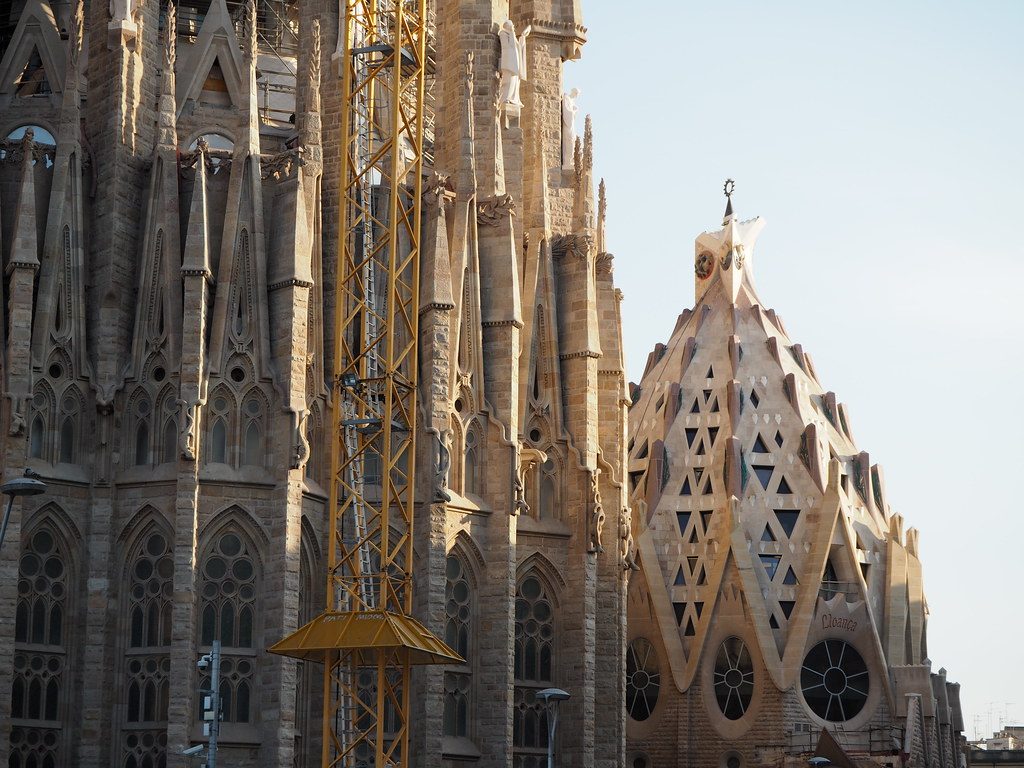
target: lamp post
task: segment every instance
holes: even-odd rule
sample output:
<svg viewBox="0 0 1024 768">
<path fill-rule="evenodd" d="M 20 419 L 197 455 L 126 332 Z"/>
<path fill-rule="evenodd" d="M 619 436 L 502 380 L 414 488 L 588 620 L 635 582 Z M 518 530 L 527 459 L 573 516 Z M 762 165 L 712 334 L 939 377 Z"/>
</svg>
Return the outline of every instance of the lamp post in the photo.
<svg viewBox="0 0 1024 768">
<path fill-rule="evenodd" d="M 570 696 L 569 692 L 556 688 L 549 688 L 536 692 L 535 698 L 543 700 L 547 714 L 548 732 L 548 768 L 554 768 L 554 744 L 558 720 L 559 702 L 568 700 Z"/>
<path fill-rule="evenodd" d="M 0 493 L 8 497 L 8 502 L 5 508 L 2 523 L 0 527 L 0 547 L 2 547 L 13 506 L 16 497 L 37 495 L 46 491 L 47 485 L 37 478 L 36 473 L 27 467 L 23 476 L 14 478 L 0 485 Z"/>
</svg>

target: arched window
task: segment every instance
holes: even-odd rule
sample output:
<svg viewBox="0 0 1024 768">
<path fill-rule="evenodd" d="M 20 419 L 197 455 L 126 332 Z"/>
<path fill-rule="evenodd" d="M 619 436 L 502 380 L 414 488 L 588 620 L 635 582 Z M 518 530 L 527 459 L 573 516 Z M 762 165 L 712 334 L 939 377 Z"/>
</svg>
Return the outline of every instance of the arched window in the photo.
<svg viewBox="0 0 1024 768">
<path fill-rule="evenodd" d="M 228 463 L 228 448 L 229 424 L 231 403 L 226 393 L 218 390 L 210 400 L 210 432 L 208 458 L 209 463 Z"/>
<path fill-rule="evenodd" d="M 445 736 L 469 737 L 469 713 L 471 705 L 471 687 L 472 682 L 470 652 L 472 608 L 471 601 L 471 587 L 463 561 L 454 554 L 449 554 L 446 560 L 445 610 L 446 614 L 445 642 L 467 661 L 462 665 L 452 665 L 445 674 L 443 726 Z"/>
<path fill-rule="evenodd" d="M 208 653 L 215 639 L 221 642 L 221 695 L 224 721 L 231 723 L 252 723 L 256 712 L 252 704 L 255 698 L 255 673 L 258 638 L 256 595 L 259 581 L 258 562 L 254 547 L 238 529 L 231 528 L 218 534 L 208 546 L 201 562 L 199 629 L 200 627 L 199 654 Z M 199 687 L 209 688 L 209 677 Z M 202 717 L 202 707 L 197 707 L 197 717 Z"/>
<path fill-rule="evenodd" d="M 147 396 L 141 396 L 136 399 L 132 408 L 135 420 L 134 435 L 134 465 L 143 466 L 150 464 L 150 422 L 152 414 L 151 402 Z"/>
<path fill-rule="evenodd" d="M 68 628 L 71 624 L 67 609 L 69 552 L 63 539 L 49 523 L 42 523 L 25 541 L 19 565 L 18 602 L 16 607 L 14 669 L 12 692 L 10 767 L 19 768 L 54 766 L 61 762 L 63 722 L 70 679 L 67 668 Z"/>
<path fill-rule="evenodd" d="M 321 723 L 318 717 L 317 703 L 313 698 L 319 679 L 316 665 L 301 660 L 297 661 L 296 687 L 296 711 L 294 745 L 294 768 L 305 768 L 319 763 L 319 751 L 314 753 L 317 731 Z M 316 616 L 315 582 L 312 565 L 305 540 L 301 546 L 299 570 L 298 618 L 297 625 L 302 627 Z"/>
<path fill-rule="evenodd" d="M 540 467 L 537 515 L 539 519 L 557 519 L 557 466 L 554 459 L 548 458 Z"/>
<path fill-rule="evenodd" d="M 464 476 L 464 492 L 479 495 L 481 491 L 479 457 L 480 447 L 478 434 L 476 428 L 471 428 L 466 432 L 465 445 Z"/>
<path fill-rule="evenodd" d="M 29 457 L 38 459 L 49 460 L 51 439 L 48 432 L 48 425 L 51 421 L 53 407 L 55 406 L 54 399 L 48 386 L 36 386 L 32 400 L 29 442 Z"/>
<path fill-rule="evenodd" d="M 515 680 L 513 726 L 514 766 L 542 766 L 547 748 L 547 720 L 543 704 L 535 698 L 536 691 L 553 686 L 554 614 L 551 601 L 540 579 L 532 572 L 520 581 L 515 602 L 515 640 L 514 673 Z"/>
<path fill-rule="evenodd" d="M 78 434 L 77 423 L 79 419 L 81 409 L 79 400 L 73 393 L 73 389 L 65 393 L 62 400 L 60 412 L 61 417 L 58 444 L 58 462 L 63 463 L 75 463 L 78 454 L 76 439 Z"/>
<path fill-rule="evenodd" d="M 125 645 L 124 676 L 120 692 L 122 700 L 121 747 L 125 768 L 140 768 L 144 766 L 163 766 L 166 761 L 166 731 L 168 714 L 171 631 L 172 623 L 173 558 L 170 537 L 161 530 L 151 529 L 136 542 L 126 559 L 125 592 L 123 613 Z"/>
<path fill-rule="evenodd" d="M 252 395 L 244 401 L 242 409 L 242 421 L 244 432 L 242 465 L 263 467 L 265 463 L 265 455 L 263 439 L 262 416 L 263 408 L 260 400 L 256 395 Z"/>
</svg>

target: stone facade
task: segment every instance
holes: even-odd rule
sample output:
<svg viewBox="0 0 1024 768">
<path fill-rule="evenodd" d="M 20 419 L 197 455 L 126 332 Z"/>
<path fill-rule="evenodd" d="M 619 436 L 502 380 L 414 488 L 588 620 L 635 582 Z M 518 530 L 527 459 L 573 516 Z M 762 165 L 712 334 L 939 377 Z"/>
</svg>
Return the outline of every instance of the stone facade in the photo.
<svg viewBox="0 0 1024 768">
<path fill-rule="evenodd" d="M 336 65 L 337 3 L 315 0 L 165 4 L 24 2 L 5 23 L 0 78 L 0 237 L 4 267 L 2 459 L 5 476 L 30 466 L 49 484 L 45 495 L 17 503 L 0 559 L 0 659 L 0 737 L 15 766 L 185 766 L 182 749 L 203 741 L 197 691 L 205 683 L 194 662 L 218 638 L 224 646 L 226 703 L 220 756 L 226 766 L 314 766 L 321 752 L 318 669 L 263 651 L 321 610 L 323 600 L 333 303 L 340 99 Z M 428 86 L 434 113 L 424 211 L 420 322 L 420 495 L 415 532 L 417 617 L 466 656 L 465 666 L 416 670 L 412 754 L 415 765 L 540 766 L 547 738 L 533 691 L 553 685 L 569 690 L 558 747 L 565 766 L 620 766 L 624 759 L 625 563 L 631 559 L 624 462 L 626 411 L 619 306 L 603 235 L 604 204 L 595 198 L 589 121 L 574 170 L 560 164 L 562 67 L 585 43 L 577 0 L 441 0 L 434 8 L 434 62 Z M 507 18 L 532 27 L 519 114 L 495 107 L 499 24 Z M 448 501 L 438 501 L 433 482 L 442 453 L 449 455 Z"/>
<path fill-rule="evenodd" d="M 945 670 L 934 671 L 927 650 L 927 604 L 924 597 L 918 537 L 888 505 L 881 470 L 854 443 L 847 408 L 820 384 L 810 357 L 790 339 L 777 313 L 761 304 L 752 280 L 753 247 L 763 220 L 738 221 L 729 205 L 722 230 L 699 235 L 695 251 L 696 304 L 681 314 L 667 344 L 657 344 L 631 400 L 628 473 L 642 572 L 629 584 L 627 672 L 627 766 L 803 766 L 814 753 L 841 765 L 960 766 L 961 720 L 958 684 L 947 682 Z"/>
</svg>

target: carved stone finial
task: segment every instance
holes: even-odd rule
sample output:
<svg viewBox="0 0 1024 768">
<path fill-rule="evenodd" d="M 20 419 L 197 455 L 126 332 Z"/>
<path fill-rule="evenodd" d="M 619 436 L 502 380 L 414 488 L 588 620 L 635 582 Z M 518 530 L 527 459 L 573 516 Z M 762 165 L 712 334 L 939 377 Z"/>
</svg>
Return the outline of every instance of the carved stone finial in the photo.
<svg viewBox="0 0 1024 768">
<path fill-rule="evenodd" d="M 598 211 L 599 221 L 603 222 L 606 217 L 607 204 L 606 197 L 606 188 L 605 181 L 602 177 L 599 182 L 598 193 Z"/>
<path fill-rule="evenodd" d="M 319 19 L 313 19 L 312 24 L 311 47 L 310 55 L 309 72 L 310 87 L 318 93 L 320 84 L 321 70 L 321 28 Z"/>
<path fill-rule="evenodd" d="M 245 56 L 248 61 L 255 63 L 257 55 L 257 16 L 255 0 L 249 0 L 246 6 L 245 15 Z"/>
<path fill-rule="evenodd" d="M 176 9 L 176 5 L 172 0 L 168 5 L 166 17 L 164 48 L 164 67 L 167 72 L 173 73 L 176 61 L 177 27 L 176 18 L 177 14 Z"/>
<path fill-rule="evenodd" d="M 580 185 L 582 176 L 582 145 L 580 137 L 577 136 L 574 144 L 573 153 L 573 167 L 577 189 Z"/>
<path fill-rule="evenodd" d="M 588 113 L 585 119 L 585 126 L 583 148 L 583 170 L 590 171 L 593 169 L 593 142 L 592 119 Z"/>
<path fill-rule="evenodd" d="M 70 59 L 72 67 L 77 67 L 83 45 L 84 35 L 84 0 L 77 0 L 71 20 L 69 46 Z"/>
</svg>

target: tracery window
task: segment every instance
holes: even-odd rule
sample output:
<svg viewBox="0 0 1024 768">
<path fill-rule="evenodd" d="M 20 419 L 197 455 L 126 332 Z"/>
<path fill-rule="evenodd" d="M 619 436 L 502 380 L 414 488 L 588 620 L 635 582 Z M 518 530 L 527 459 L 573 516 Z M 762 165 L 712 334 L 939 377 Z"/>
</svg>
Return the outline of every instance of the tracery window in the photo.
<svg viewBox="0 0 1024 768">
<path fill-rule="evenodd" d="M 318 681 L 316 676 L 317 666 L 300 659 L 297 663 L 296 686 L 296 709 L 293 768 L 305 768 L 312 763 L 308 760 L 313 744 L 314 733 L 320 724 L 315 712 L 316 703 L 311 696 Z M 300 628 L 315 617 L 315 591 L 312 564 L 304 541 L 300 552 L 298 611 L 297 623 Z"/>
<path fill-rule="evenodd" d="M 733 636 L 726 639 L 720 647 L 716 657 L 713 678 L 713 687 L 717 703 L 722 713 L 730 720 L 738 720 L 744 716 L 751 703 L 754 687 L 754 672 L 750 654 L 741 638 Z"/>
<path fill-rule="evenodd" d="M 548 736 L 546 711 L 542 703 L 535 698 L 536 692 L 553 685 L 553 653 L 555 636 L 552 603 L 539 578 L 530 573 L 518 585 L 515 606 L 515 644 L 514 667 L 515 683 L 513 721 L 513 763 L 516 768 L 543 768 L 546 764 Z"/>
<path fill-rule="evenodd" d="M 46 459 L 48 455 L 47 446 L 49 441 L 47 425 L 53 417 L 52 415 L 55 405 L 48 387 L 38 386 L 33 394 L 29 446 L 29 458 Z"/>
<path fill-rule="evenodd" d="M 537 515 L 539 519 L 555 519 L 557 515 L 556 510 L 557 506 L 557 465 L 553 458 L 549 458 L 539 468 L 540 476 L 539 483 Z"/>
<path fill-rule="evenodd" d="M 208 461 L 212 463 L 228 463 L 228 443 L 232 404 L 227 393 L 222 389 L 218 389 L 210 401 L 210 423 Z"/>
<path fill-rule="evenodd" d="M 253 392 L 244 402 L 242 408 L 243 442 L 243 448 L 242 465 L 264 467 L 265 461 L 262 422 L 263 407 L 259 397 Z"/>
<path fill-rule="evenodd" d="M 132 412 L 134 419 L 134 465 L 143 466 L 150 464 L 150 443 L 152 408 L 151 402 L 147 396 L 139 396 L 132 405 Z"/>
<path fill-rule="evenodd" d="M 446 560 L 445 610 L 446 614 L 445 642 L 466 660 L 465 664 L 451 667 L 445 674 L 444 693 L 443 729 L 446 736 L 469 737 L 469 718 L 472 684 L 470 650 L 472 613 L 471 588 L 466 569 L 461 559 L 456 554 L 449 554 Z"/>
<path fill-rule="evenodd" d="M 643 721 L 649 718 L 656 706 L 660 690 L 660 672 L 657 655 L 652 644 L 644 638 L 637 638 L 628 646 L 626 660 L 626 707 L 631 718 L 637 721 Z"/>
<path fill-rule="evenodd" d="M 481 490 L 479 455 L 480 448 L 478 435 L 476 429 L 472 428 L 466 432 L 465 445 L 464 476 L 465 492 L 479 495 Z"/>
<path fill-rule="evenodd" d="M 77 456 L 77 425 L 81 411 L 79 399 L 71 391 L 67 391 L 62 401 L 61 412 L 61 419 L 58 443 L 58 461 L 62 463 L 75 463 Z"/>
<path fill-rule="evenodd" d="M 127 558 L 125 613 L 126 620 L 125 673 L 122 694 L 125 703 L 121 737 L 122 765 L 126 768 L 163 768 L 166 763 L 166 734 L 168 715 L 171 631 L 172 625 L 173 560 L 170 539 L 160 530 L 151 530 L 141 537 Z"/>
<path fill-rule="evenodd" d="M 835 722 L 848 721 L 860 713 L 866 703 L 870 688 L 870 676 L 864 659 L 854 647 L 842 640 L 832 639 L 818 643 L 810 650 L 804 659 L 801 671 L 801 690 L 805 700 L 813 712 L 824 720 Z"/>
<path fill-rule="evenodd" d="M 13 662 L 14 671 L 11 695 L 11 746 L 8 764 L 10 768 L 52 768 L 64 764 L 61 758 L 64 736 L 63 728 L 70 677 L 67 670 L 68 584 L 69 551 L 63 539 L 50 525 L 44 523 L 35 530 L 24 545 L 19 565 L 18 596 L 15 621 L 15 650 Z"/>
<path fill-rule="evenodd" d="M 209 653 L 215 639 L 221 642 L 221 673 L 220 690 L 223 710 L 223 721 L 227 723 L 252 723 L 256 712 L 252 706 L 255 694 L 257 590 L 259 578 L 256 552 L 250 542 L 237 529 L 231 528 L 218 534 L 208 547 L 201 561 L 199 654 Z M 209 688 L 210 678 L 206 677 L 201 683 L 200 688 Z M 202 708 L 197 706 L 197 717 L 201 717 Z"/>
</svg>

